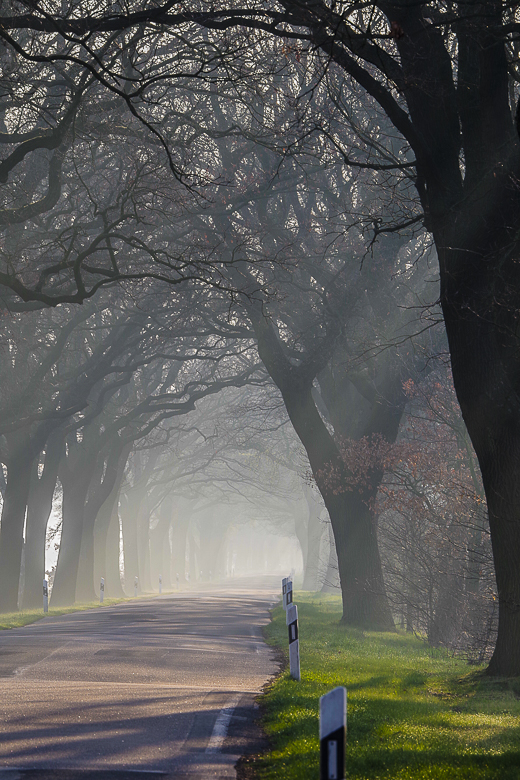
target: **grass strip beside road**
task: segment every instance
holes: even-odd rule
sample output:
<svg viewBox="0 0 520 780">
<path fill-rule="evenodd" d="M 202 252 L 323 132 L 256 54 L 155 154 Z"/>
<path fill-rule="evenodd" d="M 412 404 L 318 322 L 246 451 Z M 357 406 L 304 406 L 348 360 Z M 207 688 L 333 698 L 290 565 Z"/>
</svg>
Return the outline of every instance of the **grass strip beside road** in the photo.
<svg viewBox="0 0 520 780">
<path fill-rule="evenodd" d="M 483 667 L 472 667 L 441 649 L 432 649 L 418 639 L 403 632 L 392 634 L 364 632 L 340 626 L 341 606 L 339 597 L 320 594 L 297 594 L 302 679 L 300 684 L 291 679 L 287 669 L 272 685 L 262 699 L 264 726 L 272 745 L 272 752 L 255 760 L 251 767 L 257 780 L 317 780 L 319 776 L 319 697 L 338 685 L 346 686 L 348 694 L 348 716 L 346 762 L 348 780 L 518 780 L 520 776 L 520 679 L 490 679 L 483 675 Z M 274 609 L 272 622 L 266 629 L 267 642 L 283 649 L 288 648 L 285 615 L 281 606 Z"/>
<path fill-rule="evenodd" d="M 22 610 L 10 613 L 0 613 L 0 630 L 16 628 L 24 626 L 33 623 L 46 617 L 53 617 L 96 608 L 102 609 L 111 605 L 144 599 L 149 599 L 159 594 L 156 593 L 149 593 L 136 597 L 114 598 L 105 598 L 102 605 L 98 600 L 86 603 L 79 603 L 68 607 L 54 608 L 50 606 L 48 612 L 44 613 L 43 608 L 31 610 Z"/>
</svg>

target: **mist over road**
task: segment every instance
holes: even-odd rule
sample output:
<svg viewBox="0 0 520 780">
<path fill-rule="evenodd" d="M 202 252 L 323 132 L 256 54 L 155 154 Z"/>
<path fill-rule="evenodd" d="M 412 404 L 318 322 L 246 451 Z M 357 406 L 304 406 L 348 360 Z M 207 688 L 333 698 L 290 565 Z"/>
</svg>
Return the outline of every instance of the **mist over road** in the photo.
<svg viewBox="0 0 520 780">
<path fill-rule="evenodd" d="M 94 777 L 98 778 L 157 777 L 157 771 L 176 778 L 234 778 L 236 759 L 255 744 L 254 697 L 277 668 L 272 651 L 262 640 L 261 627 L 269 621 L 268 608 L 279 595 L 279 577 L 237 579 L 222 585 L 106 607 L 43 620 L 20 629 L 0 631 L 0 778 Z"/>
</svg>

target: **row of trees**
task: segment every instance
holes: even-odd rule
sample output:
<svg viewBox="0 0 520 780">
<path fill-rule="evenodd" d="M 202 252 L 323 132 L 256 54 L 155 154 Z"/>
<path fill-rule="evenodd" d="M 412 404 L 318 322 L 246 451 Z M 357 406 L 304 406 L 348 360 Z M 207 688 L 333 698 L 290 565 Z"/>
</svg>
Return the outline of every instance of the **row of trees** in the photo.
<svg viewBox="0 0 520 780">
<path fill-rule="evenodd" d="M 5 185 L 0 219 L 4 227 L 2 283 L 10 310 L 84 301 L 102 287 L 134 282 L 131 293 L 177 324 L 181 339 L 210 337 L 211 347 L 224 348 L 229 338 L 258 354 L 282 397 L 289 418 L 304 447 L 334 530 L 346 622 L 391 629 L 394 621 L 385 591 L 375 521 L 375 502 L 385 471 L 374 468 L 360 491 L 348 489 L 353 479 L 339 442 L 380 436 L 391 446 L 408 402 L 403 384 L 429 370 L 428 354 L 439 350 L 416 315 L 436 298 L 426 252 L 433 237 L 440 265 L 441 297 L 457 396 L 481 468 L 489 512 L 500 612 L 497 643 L 490 672 L 518 674 L 520 627 L 520 583 L 515 556 L 520 534 L 517 479 L 520 406 L 517 373 L 516 290 L 518 141 L 514 128 L 517 18 L 515 7 L 505 2 L 448 5 L 436 3 L 315 4 L 282 2 L 185 8 L 136 3 L 124 7 L 75 5 L 53 16 L 36 2 L 29 12 L 15 1 L 2 19 L 2 108 L 7 154 L 0 169 Z M 150 414 L 173 414 L 178 392 L 163 376 L 144 389 Z M 8 567 L 9 549 L 18 561 L 23 521 L 2 521 L 0 565 Z M 191 331 L 179 301 L 195 295 L 198 323 Z M 20 518 L 22 501 L 12 502 L 6 490 L 5 510 Z M 234 363 L 231 375 L 217 376 L 217 382 L 238 382 Z M 12 444 L 11 473 L 22 474 Z M 345 488 L 331 488 L 331 472 Z M 158 294 L 151 280 L 168 286 Z"/>
</svg>

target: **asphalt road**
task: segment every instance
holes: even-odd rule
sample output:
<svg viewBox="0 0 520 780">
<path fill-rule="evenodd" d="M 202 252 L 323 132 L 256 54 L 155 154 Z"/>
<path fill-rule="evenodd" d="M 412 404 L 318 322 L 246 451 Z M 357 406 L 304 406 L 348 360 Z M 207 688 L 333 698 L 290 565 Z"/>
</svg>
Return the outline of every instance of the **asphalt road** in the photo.
<svg viewBox="0 0 520 780">
<path fill-rule="evenodd" d="M 20 629 L 0 631 L 0 780 L 67 780 L 93 778 L 97 780 L 154 780 L 162 775 L 178 779 L 235 778 L 234 765 L 240 756 L 255 749 L 259 731 L 255 723 L 255 696 L 278 668 L 274 655 L 261 638 L 261 628 L 268 620 L 268 607 L 279 597 L 279 577 L 233 580 L 231 585 L 152 598 L 58 617 L 50 617 Z"/>
</svg>

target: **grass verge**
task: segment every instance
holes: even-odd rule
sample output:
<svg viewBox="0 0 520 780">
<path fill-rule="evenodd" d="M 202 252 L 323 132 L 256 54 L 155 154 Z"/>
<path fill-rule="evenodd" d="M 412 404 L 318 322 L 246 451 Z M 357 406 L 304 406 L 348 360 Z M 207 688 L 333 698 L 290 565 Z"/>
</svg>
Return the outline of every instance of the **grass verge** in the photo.
<svg viewBox="0 0 520 780">
<path fill-rule="evenodd" d="M 482 673 L 482 668 L 469 667 L 464 661 L 450 657 L 444 650 L 432 649 L 414 637 L 398 633 L 392 635 L 357 631 L 340 625 L 341 607 L 338 596 L 296 594 L 299 616 L 302 680 L 300 684 L 291 679 L 287 669 L 274 683 L 262 699 L 263 724 L 272 745 L 271 752 L 254 760 L 254 777 L 263 780 L 316 780 L 319 776 L 319 697 L 337 685 L 345 685 L 348 693 L 348 730 L 346 758 L 348 780 L 518 780 L 520 776 L 520 679 L 488 679 Z M 280 606 L 273 611 L 273 620 L 266 630 L 267 642 L 281 648 L 288 646 L 285 614 Z"/>
<path fill-rule="evenodd" d="M 77 612 L 90 609 L 98 608 L 102 609 L 115 604 L 133 601 L 141 599 L 149 599 L 159 594 L 156 593 L 144 594 L 138 597 L 112 598 L 105 598 L 102 605 L 97 600 L 92 602 L 76 604 L 68 607 L 58 608 L 49 607 L 48 613 L 44 613 L 43 609 L 27 610 L 23 610 L 11 613 L 0 613 L 0 630 L 16 628 L 24 626 L 37 621 L 45 617 L 53 617 Z"/>
</svg>

